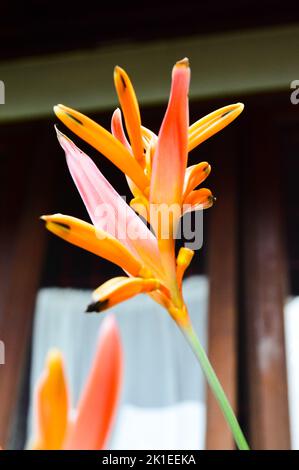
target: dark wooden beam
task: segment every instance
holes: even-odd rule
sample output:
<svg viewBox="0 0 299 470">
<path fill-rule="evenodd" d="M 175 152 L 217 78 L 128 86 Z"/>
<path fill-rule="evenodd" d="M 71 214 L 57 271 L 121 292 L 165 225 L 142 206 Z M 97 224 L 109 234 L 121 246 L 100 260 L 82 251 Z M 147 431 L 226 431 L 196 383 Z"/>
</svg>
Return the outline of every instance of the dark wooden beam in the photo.
<svg viewBox="0 0 299 470">
<path fill-rule="evenodd" d="M 246 363 L 242 366 L 246 369 L 248 397 L 248 421 L 250 433 L 250 441 L 253 449 L 290 449 L 290 439 L 286 369 L 284 341 L 284 304 L 286 292 L 287 271 L 283 227 L 281 174 L 283 174 L 284 164 L 283 156 L 279 152 L 279 126 L 272 121 L 272 116 L 278 116 L 277 112 L 264 112 L 257 108 L 247 126 L 248 138 L 247 142 L 248 154 L 243 176 L 244 185 L 243 266 L 244 285 L 243 300 L 245 315 Z"/>
<path fill-rule="evenodd" d="M 8 171 L 5 176 L 9 183 L 10 189 L 6 196 L 7 209 L 5 215 L 11 214 L 2 225 L 8 224 L 5 232 L 1 232 L 11 236 L 9 248 L 9 257 L 7 253 L 7 244 L 1 244 L 1 259 L 6 261 L 1 267 L 2 278 L 7 275 L 5 286 L 1 285 L 0 336 L 5 345 L 5 365 L 0 366 L 0 442 L 5 448 L 8 444 L 10 429 L 18 395 L 21 378 L 31 331 L 35 300 L 43 264 L 43 257 L 46 244 L 46 232 L 39 220 L 39 216 L 50 208 L 50 201 L 52 194 L 55 159 L 50 151 L 51 145 L 48 126 L 36 125 L 31 127 L 27 125 L 28 136 L 22 141 L 22 132 L 17 132 L 17 125 L 10 146 L 6 148 L 11 159 L 7 167 Z M 13 205 L 10 197 L 14 199 L 14 192 L 18 195 Z"/>
</svg>

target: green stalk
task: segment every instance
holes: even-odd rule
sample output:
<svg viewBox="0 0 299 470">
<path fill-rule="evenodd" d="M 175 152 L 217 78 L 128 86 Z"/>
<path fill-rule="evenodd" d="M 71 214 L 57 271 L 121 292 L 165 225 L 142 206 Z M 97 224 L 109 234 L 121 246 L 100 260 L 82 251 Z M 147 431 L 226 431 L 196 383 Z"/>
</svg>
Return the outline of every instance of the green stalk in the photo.
<svg viewBox="0 0 299 470">
<path fill-rule="evenodd" d="M 178 324 L 179 327 L 187 340 L 200 364 L 201 367 L 206 378 L 223 413 L 230 428 L 236 443 L 239 450 L 250 450 L 250 449 L 231 406 L 222 387 L 212 366 L 192 326 L 183 327 Z"/>
</svg>

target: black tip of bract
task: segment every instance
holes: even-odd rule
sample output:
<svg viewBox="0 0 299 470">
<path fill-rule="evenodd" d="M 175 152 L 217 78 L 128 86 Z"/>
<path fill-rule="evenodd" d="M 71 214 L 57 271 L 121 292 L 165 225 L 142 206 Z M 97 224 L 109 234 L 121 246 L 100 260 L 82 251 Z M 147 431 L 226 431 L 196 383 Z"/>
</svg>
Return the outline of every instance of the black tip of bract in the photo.
<svg viewBox="0 0 299 470">
<path fill-rule="evenodd" d="M 89 304 L 86 309 L 85 312 L 87 313 L 98 312 L 99 302 L 95 302 L 90 304 Z"/>
<path fill-rule="evenodd" d="M 106 301 L 100 301 L 94 302 L 88 305 L 85 311 L 87 313 L 97 312 L 98 313 L 102 311 L 107 307 L 108 301 L 109 300 L 104 300 Z"/>
<path fill-rule="evenodd" d="M 81 122 L 77 117 L 76 117 L 67 112 L 65 112 L 66 115 L 80 125 L 81 125 L 83 126 L 82 120 Z"/>
<path fill-rule="evenodd" d="M 69 230 L 72 228 L 69 225 L 64 223 L 55 221 L 56 222 L 52 222 L 57 225 L 61 228 L 66 229 L 64 230 Z"/>
<path fill-rule="evenodd" d="M 221 115 L 221 118 L 223 118 L 232 112 L 232 110 L 228 110 L 230 111 L 227 111 Z"/>
</svg>

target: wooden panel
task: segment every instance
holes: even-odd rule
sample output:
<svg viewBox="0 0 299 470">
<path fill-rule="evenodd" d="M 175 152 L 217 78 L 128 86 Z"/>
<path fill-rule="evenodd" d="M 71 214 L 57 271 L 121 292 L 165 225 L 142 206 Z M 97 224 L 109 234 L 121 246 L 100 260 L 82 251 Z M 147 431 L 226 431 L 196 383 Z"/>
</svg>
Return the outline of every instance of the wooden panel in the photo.
<svg viewBox="0 0 299 470">
<path fill-rule="evenodd" d="M 15 216 L 15 222 L 9 216 L 3 221 L 11 235 L 9 250 L 10 257 L 6 255 L 7 244 L 1 244 L 1 259 L 6 261 L 2 266 L 2 272 L 7 274 L 5 286 L 1 285 L 0 337 L 5 342 L 5 365 L 0 367 L 0 445 L 7 446 L 10 426 L 13 415 L 18 394 L 19 385 L 32 325 L 32 317 L 36 293 L 39 283 L 45 245 L 45 231 L 38 218 L 40 214 L 48 210 L 51 191 L 54 157 L 50 155 L 49 136 L 49 129 L 47 125 L 43 133 L 40 125 L 31 128 L 27 125 L 28 131 L 32 138 L 23 139 L 16 125 L 12 143 L 13 150 L 7 146 L 8 154 L 12 160 L 8 166 L 6 177 L 10 183 L 10 191 L 5 194 L 8 211 L 12 211 Z M 15 149 L 13 145 L 15 141 L 19 141 L 18 149 L 19 153 L 15 155 Z M 15 204 L 10 203 L 15 191 L 18 196 Z M 24 158 L 26 171 L 22 172 L 24 165 Z M 1 234 L 6 234 L 4 229 Z M 34 156 L 31 161 L 30 155 Z"/>
<path fill-rule="evenodd" d="M 281 200 L 281 177 L 284 165 L 283 158 L 279 154 L 278 130 L 270 120 L 271 113 L 264 114 L 260 108 L 252 119 L 248 143 L 249 152 L 245 169 L 244 212 L 244 294 L 243 299 L 246 317 L 247 359 L 246 363 L 248 395 L 248 418 L 251 444 L 254 449 L 289 449 L 290 443 L 284 338 L 283 310 L 286 291 L 286 256 L 284 250 L 283 222 Z"/>
<path fill-rule="evenodd" d="M 233 138 L 233 129 L 226 129 L 222 134 L 214 138 L 212 150 L 215 157 L 215 163 L 212 167 L 211 180 L 209 186 L 217 198 L 216 204 L 210 211 L 210 219 L 208 246 L 209 257 L 208 272 L 210 283 L 209 331 L 209 358 L 234 409 L 236 409 L 237 401 L 237 368 L 236 351 L 237 347 L 236 332 L 236 266 L 237 248 L 236 244 L 237 214 L 236 200 L 237 188 L 236 179 L 235 144 Z M 208 396 L 207 449 L 234 449 L 234 442 L 230 431 L 215 399 L 209 389 Z"/>
</svg>

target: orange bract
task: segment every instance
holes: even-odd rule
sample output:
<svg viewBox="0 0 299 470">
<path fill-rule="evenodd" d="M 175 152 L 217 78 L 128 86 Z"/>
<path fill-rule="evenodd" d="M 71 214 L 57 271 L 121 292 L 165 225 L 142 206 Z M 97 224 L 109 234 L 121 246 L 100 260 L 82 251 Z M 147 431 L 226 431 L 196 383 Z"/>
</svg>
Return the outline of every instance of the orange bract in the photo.
<svg viewBox="0 0 299 470">
<path fill-rule="evenodd" d="M 94 360 L 76 411 L 76 417 L 72 420 L 68 388 L 62 356 L 58 350 L 51 350 L 48 355 L 44 371 L 35 388 L 35 415 L 36 427 L 34 440 L 30 447 L 35 450 L 58 450 L 62 449 L 93 450 L 99 450 L 105 448 L 111 429 L 119 398 L 123 366 L 122 349 L 117 325 L 112 315 L 103 320 Z"/>
</svg>

